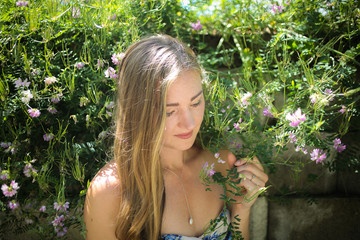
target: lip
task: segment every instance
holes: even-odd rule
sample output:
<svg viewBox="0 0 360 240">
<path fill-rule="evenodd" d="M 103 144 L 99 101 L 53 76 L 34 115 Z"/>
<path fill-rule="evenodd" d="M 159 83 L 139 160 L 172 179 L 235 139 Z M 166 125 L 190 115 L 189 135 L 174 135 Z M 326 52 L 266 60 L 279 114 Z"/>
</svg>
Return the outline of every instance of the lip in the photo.
<svg viewBox="0 0 360 240">
<path fill-rule="evenodd" d="M 193 131 L 190 131 L 190 132 L 182 134 L 174 135 L 177 137 L 182 139 L 186 139 L 190 138 L 193 134 Z"/>
</svg>

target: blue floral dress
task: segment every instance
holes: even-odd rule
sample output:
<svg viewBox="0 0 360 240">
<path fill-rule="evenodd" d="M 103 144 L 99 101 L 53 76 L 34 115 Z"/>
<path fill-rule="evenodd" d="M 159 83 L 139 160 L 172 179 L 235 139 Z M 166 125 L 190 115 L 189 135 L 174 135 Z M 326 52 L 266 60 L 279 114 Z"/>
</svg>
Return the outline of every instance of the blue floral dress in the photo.
<svg viewBox="0 0 360 240">
<path fill-rule="evenodd" d="M 214 229 L 216 229 L 216 230 L 208 234 L 204 235 L 204 234 L 199 237 L 192 237 L 179 235 L 173 234 L 166 234 L 161 236 L 161 240 L 200 240 L 198 239 L 207 240 L 215 240 L 219 239 L 224 240 L 231 240 L 231 232 L 228 232 L 228 228 L 224 225 L 222 221 L 219 221 Z M 229 225 L 230 223 L 230 215 L 229 211 L 226 209 L 222 211 L 218 217 L 219 218 L 226 216 L 227 222 Z"/>
</svg>

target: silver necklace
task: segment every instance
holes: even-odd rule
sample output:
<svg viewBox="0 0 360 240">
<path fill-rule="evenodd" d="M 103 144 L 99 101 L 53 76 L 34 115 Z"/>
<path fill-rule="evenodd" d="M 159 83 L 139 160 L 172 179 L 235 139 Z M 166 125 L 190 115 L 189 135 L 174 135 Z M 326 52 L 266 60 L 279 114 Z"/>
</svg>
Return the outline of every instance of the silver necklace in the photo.
<svg viewBox="0 0 360 240">
<path fill-rule="evenodd" d="M 164 167 L 165 170 L 167 170 L 176 176 L 179 180 L 179 181 L 181 184 L 185 198 L 187 206 L 189 216 L 189 220 L 188 221 L 191 226 L 193 224 L 193 220 L 192 215 L 191 213 L 189 204 L 186 192 L 183 184 L 182 179 L 183 170 L 184 166 L 183 167 L 181 173 L 181 177 L 179 177 L 176 173 L 169 169 Z"/>
</svg>

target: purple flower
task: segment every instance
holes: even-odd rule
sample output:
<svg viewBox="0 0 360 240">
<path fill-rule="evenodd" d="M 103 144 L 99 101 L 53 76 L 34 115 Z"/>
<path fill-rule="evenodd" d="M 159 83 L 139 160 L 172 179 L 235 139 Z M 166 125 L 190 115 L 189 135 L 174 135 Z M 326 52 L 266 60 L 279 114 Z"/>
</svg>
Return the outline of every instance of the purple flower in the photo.
<svg viewBox="0 0 360 240">
<path fill-rule="evenodd" d="M 8 207 L 13 210 L 19 207 L 19 203 L 14 200 L 8 202 Z"/>
<path fill-rule="evenodd" d="M 109 18 L 114 21 L 115 19 L 116 21 L 117 16 L 118 15 L 114 14 Z"/>
<path fill-rule="evenodd" d="M 72 9 L 72 17 L 75 18 L 79 18 L 81 13 L 79 8 L 75 7 Z"/>
<path fill-rule="evenodd" d="M 264 108 L 263 112 L 264 116 L 270 117 L 273 118 L 274 117 L 272 113 L 266 108 Z"/>
<path fill-rule="evenodd" d="M 294 114 L 287 113 L 289 114 L 286 115 L 286 119 L 290 121 L 291 121 L 290 126 L 295 127 L 296 127 L 302 122 L 306 120 L 305 114 L 303 114 L 302 115 L 301 110 L 299 107 Z"/>
<path fill-rule="evenodd" d="M 23 82 L 19 77 L 14 83 L 15 84 L 15 88 L 18 88 L 22 86 L 27 87 L 29 87 L 30 83 L 31 82 L 26 81 L 28 80 L 26 78 Z"/>
<path fill-rule="evenodd" d="M 65 236 L 66 232 L 67 234 L 67 227 L 59 227 L 54 230 L 57 232 L 57 237 L 60 237 Z"/>
<path fill-rule="evenodd" d="M 290 135 L 289 136 L 290 142 L 293 143 L 297 142 L 297 140 L 296 135 L 292 134 Z"/>
<path fill-rule="evenodd" d="M 8 143 L 4 142 L 1 142 L 0 145 L 2 148 L 6 149 L 10 147 L 12 145 L 11 142 L 6 142 Z"/>
<path fill-rule="evenodd" d="M 50 76 L 52 77 L 48 77 L 44 79 L 45 84 L 48 85 L 54 84 L 56 81 L 57 83 L 57 81 L 56 77 Z"/>
<path fill-rule="evenodd" d="M 21 7 L 28 7 L 29 5 L 29 1 L 18 1 L 17 3 L 16 1 L 16 6 Z"/>
<path fill-rule="evenodd" d="M 53 219 L 52 224 L 54 227 L 63 226 L 64 226 L 64 223 L 63 222 L 65 219 L 64 215 L 60 215 L 62 216 L 56 216 L 54 220 Z"/>
<path fill-rule="evenodd" d="M 302 153 L 306 155 L 308 152 L 303 146 L 302 148 L 299 146 L 297 146 L 295 150 L 297 152 L 302 151 L 300 152 L 304 152 Z"/>
<path fill-rule="evenodd" d="M 209 166 L 208 162 L 207 162 L 203 165 L 202 169 L 203 167 L 203 170 L 207 176 L 211 176 L 215 174 L 217 172 L 213 170 L 214 166 L 214 163 Z"/>
<path fill-rule="evenodd" d="M 275 4 L 272 6 L 272 10 L 274 14 L 278 11 L 281 12 L 282 12 L 284 8 L 284 6 L 279 6 Z"/>
<path fill-rule="evenodd" d="M 1 168 L 0 171 L 0 178 L 1 180 L 5 180 L 9 179 L 9 173 L 6 171 L 1 171 Z"/>
<path fill-rule="evenodd" d="M 38 172 L 37 171 L 34 167 L 33 169 L 33 166 L 29 163 L 27 164 L 26 164 L 23 170 L 23 172 L 26 177 L 30 177 Z"/>
<path fill-rule="evenodd" d="M 335 138 L 333 142 L 334 142 L 334 146 L 333 147 L 338 151 L 336 152 L 341 152 L 345 150 L 346 149 L 346 145 L 343 144 L 339 138 Z"/>
<path fill-rule="evenodd" d="M 37 109 L 36 108 L 34 109 L 32 108 L 27 110 L 30 116 L 35 118 L 40 116 L 41 112 Z"/>
<path fill-rule="evenodd" d="M 61 203 L 59 203 L 55 202 L 54 205 L 54 209 L 57 211 L 62 212 L 66 212 L 69 207 L 69 202 Z"/>
<path fill-rule="evenodd" d="M 51 133 L 47 133 L 43 135 L 44 142 L 45 141 L 49 141 L 48 142 L 52 140 L 54 137 L 55 136 Z"/>
<path fill-rule="evenodd" d="M 51 102 L 53 102 L 54 104 L 58 104 L 56 103 L 60 102 L 60 100 L 59 96 L 54 96 L 56 97 L 51 98 Z"/>
<path fill-rule="evenodd" d="M 315 104 L 316 103 L 318 99 L 318 95 L 316 94 L 312 94 L 310 97 L 311 103 Z"/>
<path fill-rule="evenodd" d="M 241 130 L 240 125 L 239 123 L 234 123 L 234 129 L 235 127 L 236 131 L 240 131 Z"/>
<path fill-rule="evenodd" d="M 115 69 L 114 69 L 111 67 L 109 67 L 105 72 L 105 77 L 115 79 L 119 78 L 118 77 L 118 75 L 116 73 Z"/>
<path fill-rule="evenodd" d="M 42 205 L 39 210 L 41 212 L 45 212 L 46 210 L 46 206 L 44 205 Z"/>
<path fill-rule="evenodd" d="M 341 105 L 342 108 L 338 111 L 342 114 L 344 114 L 346 111 L 346 107 L 343 105 Z"/>
<path fill-rule="evenodd" d="M 52 114 L 56 114 L 57 112 L 57 111 L 54 107 L 50 106 L 49 106 L 47 110 L 49 111 L 47 112 L 50 112 Z"/>
<path fill-rule="evenodd" d="M 85 63 L 81 62 L 77 62 L 77 64 L 76 62 L 74 66 L 79 69 L 83 68 L 85 65 Z"/>
<path fill-rule="evenodd" d="M 100 59 L 98 59 L 97 62 L 96 67 L 97 69 L 105 67 L 104 66 L 104 61 Z"/>
<path fill-rule="evenodd" d="M 13 180 L 12 180 L 10 184 L 10 186 L 8 186 L 5 184 L 2 185 L 1 189 L 3 192 L 3 193 L 6 197 L 10 197 L 14 196 L 17 192 L 17 191 L 19 188 L 18 184 Z"/>
<path fill-rule="evenodd" d="M 316 161 L 317 164 L 323 162 L 326 158 L 326 156 L 327 158 L 326 153 L 322 152 L 324 151 L 320 149 L 315 149 L 310 153 L 311 159 L 311 160 Z"/>
<path fill-rule="evenodd" d="M 198 31 L 202 29 L 203 27 L 204 26 L 200 24 L 200 20 L 197 20 L 197 23 L 190 23 L 190 24 L 193 29 L 193 30 Z"/>
<path fill-rule="evenodd" d="M 248 92 L 242 96 L 240 103 L 241 106 L 245 108 L 250 104 L 248 101 L 252 96 L 252 93 Z"/>
<path fill-rule="evenodd" d="M 125 56 L 125 54 L 123 53 L 117 53 L 113 54 L 111 58 L 113 63 L 116 65 L 120 65 L 121 61 Z"/>
</svg>

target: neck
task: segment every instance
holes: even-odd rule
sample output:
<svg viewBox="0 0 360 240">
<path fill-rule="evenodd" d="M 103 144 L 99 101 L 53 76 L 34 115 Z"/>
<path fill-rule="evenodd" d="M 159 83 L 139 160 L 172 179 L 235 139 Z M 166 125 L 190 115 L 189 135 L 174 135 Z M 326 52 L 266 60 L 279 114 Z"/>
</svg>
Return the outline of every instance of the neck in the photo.
<svg viewBox="0 0 360 240">
<path fill-rule="evenodd" d="M 175 171 L 180 170 L 182 169 L 186 158 L 187 152 L 188 151 L 183 151 L 174 149 L 170 149 L 165 147 L 161 150 L 160 156 L 163 169 L 164 168 L 170 169 Z"/>
</svg>

